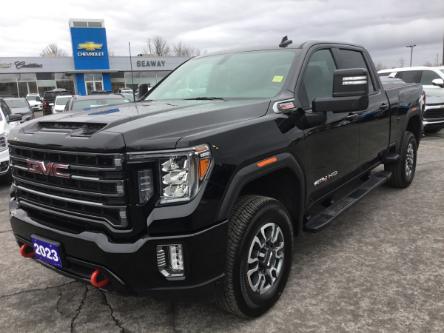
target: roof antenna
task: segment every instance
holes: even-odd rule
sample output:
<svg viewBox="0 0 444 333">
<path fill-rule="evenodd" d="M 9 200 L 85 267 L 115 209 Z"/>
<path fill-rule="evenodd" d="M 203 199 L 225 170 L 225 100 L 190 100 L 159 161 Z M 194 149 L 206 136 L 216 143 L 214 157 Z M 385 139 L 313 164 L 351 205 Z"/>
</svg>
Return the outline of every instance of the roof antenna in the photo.
<svg viewBox="0 0 444 333">
<path fill-rule="evenodd" d="M 291 44 L 292 44 L 292 40 L 289 40 L 287 36 L 287 35 L 283 37 L 279 45 L 279 47 L 284 48 Z"/>
</svg>

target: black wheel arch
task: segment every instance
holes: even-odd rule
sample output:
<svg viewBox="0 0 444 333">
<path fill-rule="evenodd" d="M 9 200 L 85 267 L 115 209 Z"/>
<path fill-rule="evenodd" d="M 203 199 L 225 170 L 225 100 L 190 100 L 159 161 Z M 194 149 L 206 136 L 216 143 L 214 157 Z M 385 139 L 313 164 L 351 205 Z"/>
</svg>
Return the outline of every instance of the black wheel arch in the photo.
<svg viewBox="0 0 444 333">
<path fill-rule="evenodd" d="M 304 212 L 306 192 L 304 171 L 292 154 L 288 153 L 281 153 L 274 155 L 278 161 L 263 167 L 258 167 L 256 162 L 243 167 L 236 172 L 229 183 L 223 197 L 218 214 L 218 220 L 228 219 L 234 206 L 241 195 L 250 194 L 254 194 L 272 197 L 280 201 L 286 208 L 289 212 L 293 221 L 295 234 L 299 234 L 302 230 L 302 224 Z"/>
</svg>

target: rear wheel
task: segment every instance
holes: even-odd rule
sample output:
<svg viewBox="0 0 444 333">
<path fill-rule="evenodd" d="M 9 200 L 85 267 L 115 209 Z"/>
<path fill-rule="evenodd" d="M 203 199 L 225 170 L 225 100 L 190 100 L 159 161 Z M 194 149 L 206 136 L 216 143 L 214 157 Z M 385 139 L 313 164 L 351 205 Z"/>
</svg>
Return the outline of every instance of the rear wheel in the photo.
<svg viewBox="0 0 444 333">
<path fill-rule="evenodd" d="M 401 145 L 400 158 L 396 163 L 390 164 L 385 164 L 385 170 L 393 173 L 388 181 L 388 185 L 394 187 L 400 188 L 404 188 L 409 186 L 413 180 L 415 173 L 416 169 L 417 151 L 417 142 L 415 137 L 412 132 L 406 131 L 404 135 L 403 140 Z"/>
<path fill-rule="evenodd" d="M 284 206 L 277 200 L 261 196 L 243 196 L 236 206 L 231 217 L 228 235 L 228 243 L 225 278 L 219 304 L 224 310 L 243 317 L 256 317 L 267 311 L 279 298 L 286 283 L 291 265 L 293 242 L 293 232 L 290 217 Z"/>
</svg>

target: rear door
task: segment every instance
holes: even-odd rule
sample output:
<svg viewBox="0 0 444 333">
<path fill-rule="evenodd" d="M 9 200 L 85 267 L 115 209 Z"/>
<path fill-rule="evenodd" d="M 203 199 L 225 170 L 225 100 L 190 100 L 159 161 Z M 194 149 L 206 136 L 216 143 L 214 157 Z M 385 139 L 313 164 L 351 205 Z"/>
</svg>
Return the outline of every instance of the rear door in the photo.
<svg viewBox="0 0 444 333">
<path fill-rule="evenodd" d="M 363 68 L 367 70 L 369 74 L 369 104 L 367 110 L 352 113 L 356 115 L 356 123 L 359 130 L 359 164 L 364 167 L 368 164 L 372 164 L 378 159 L 378 155 L 387 149 L 389 143 L 390 123 L 390 112 L 387 98 L 385 93 L 379 84 L 374 67 L 368 55 L 358 48 L 338 48 L 333 50 L 337 62 L 340 69 L 357 68 Z"/>
<path fill-rule="evenodd" d="M 327 112 L 324 124 L 305 130 L 305 140 L 304 144 L 307 168 L 307 192 L 312 194 L 310 199 L 315 200 L 341 183 L 345 182 L 357 167 L 359 162 L 359 133 L 354 119 L 349 118 L 347 113 L 337 113 Z M 318 97 L 332 97 L 333 83 L 333 75 L 337 67 L 330 48 L 320 48 L 311 53 L 302 71 L 302 79 L 298 91 L 298 98 L 305 112 L 311 112 L 312 100 Z"/>
</svg>

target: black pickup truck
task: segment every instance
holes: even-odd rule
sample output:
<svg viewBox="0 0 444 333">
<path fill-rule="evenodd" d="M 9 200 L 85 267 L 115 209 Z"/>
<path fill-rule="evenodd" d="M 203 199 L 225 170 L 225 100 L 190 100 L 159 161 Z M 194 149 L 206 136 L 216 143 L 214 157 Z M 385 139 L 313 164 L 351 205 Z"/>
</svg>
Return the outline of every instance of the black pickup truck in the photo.
<svg viewBox="0 0 444 333">
<path fill-rule="evenodd" d="M 58 272 L 87 282 L 98 288 L 133 294 L 197 292 L 215 291 L 220 305 L 225 309 L 241 316 L 253 317 L 262 314 L 276 302 L 284 288 L 290 271 L 295 238 L 303 232 L 318 231 L 377 186 L 384 183 L 401 189 L 410 185 L 415 174 L 416 154 L 422 131 L 421 86 L 396 82 L 382 85 L 367 51 L 360 46 L 327 42 L 307 42 L 296 46 L 260 48 L 211 54 L 194 58 L 180 66 L 136 103 L 59 114 L 34 120 L 11 132 L 9 142 L 13 174 L 10 207 L 12 228 L 22 256 L 31 258 Z"/>
</svg>

